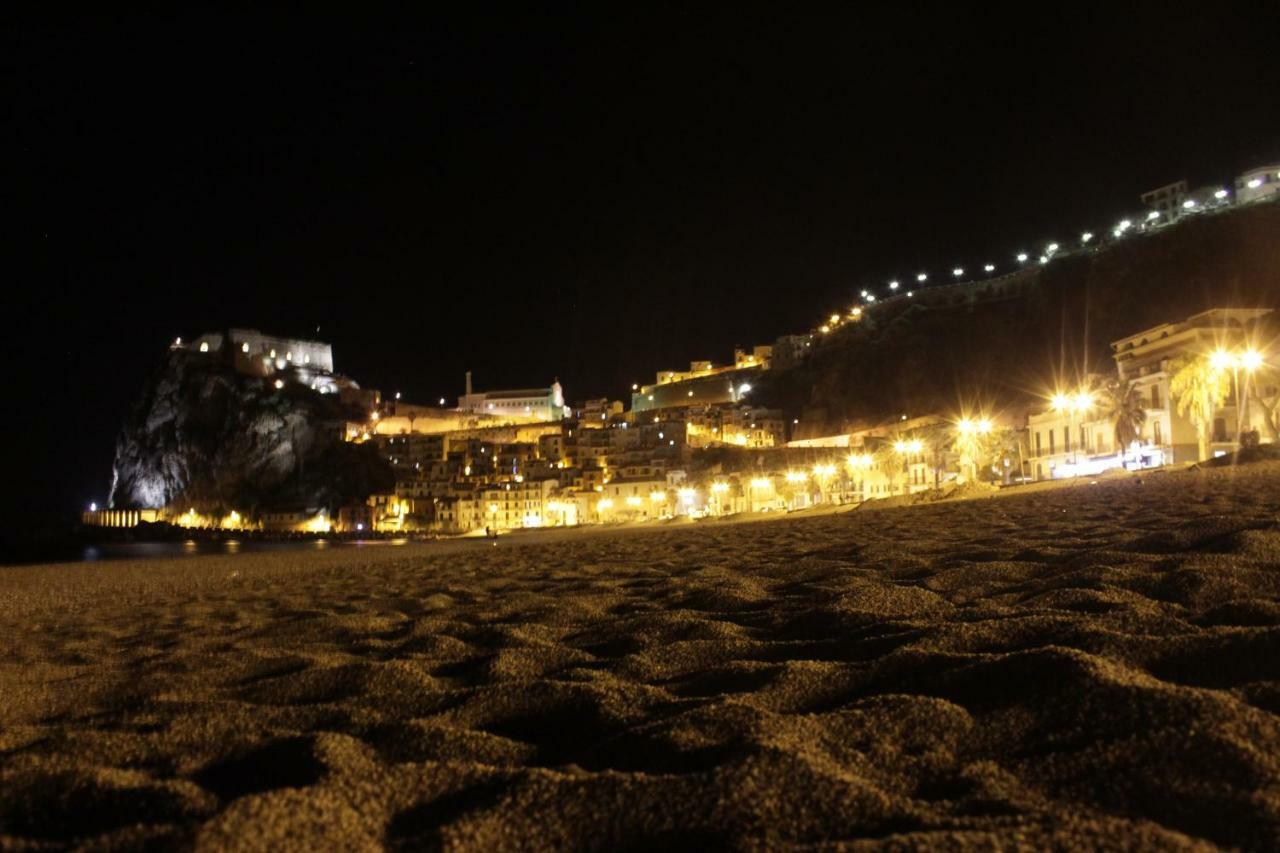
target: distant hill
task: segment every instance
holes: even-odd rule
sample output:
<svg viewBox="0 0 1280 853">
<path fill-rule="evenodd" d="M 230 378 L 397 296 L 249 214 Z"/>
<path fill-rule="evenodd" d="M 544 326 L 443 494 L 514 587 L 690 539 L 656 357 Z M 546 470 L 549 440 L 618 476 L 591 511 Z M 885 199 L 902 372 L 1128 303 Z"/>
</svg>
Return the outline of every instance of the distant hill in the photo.
<svg viewBox="0 0 1280 853">
<path fill-rule="evenodd" d="M 896 416 L 1020 407 L 1042 396 L 1060 376 L 1068 386 L 1087 370 L 1111 370 L 1109 342 L 1123 336 L 1219 306 L 1280 308 L 1280 203 L 1265 203 L 1215 214 L 1204 214 L 1150 234 L 1136 235 L 1095 250 L 1066 256 L 999 280 L 934 288 L 870 308 L 859 322 L 845 324 L 821 340 L 803 364 L 763 376 L 752 399 L 764 405 L 778 406 L 801 418 L 798 437 L 820 435 Z"/>
</svg>

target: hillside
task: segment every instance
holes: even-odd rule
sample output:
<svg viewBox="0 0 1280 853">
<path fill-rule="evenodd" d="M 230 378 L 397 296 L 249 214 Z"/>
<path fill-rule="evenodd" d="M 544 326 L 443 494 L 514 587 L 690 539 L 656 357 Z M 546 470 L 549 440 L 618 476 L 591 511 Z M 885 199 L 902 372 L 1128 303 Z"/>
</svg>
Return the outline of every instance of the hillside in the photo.
<svg viewBox="0 0 1280 853">
<path fill-rule="evenodd" d="M 837 431 L 849 423 L 872 422 L 901 414 L 952 413 L 978 408 L 989 411 L 1022 405 L 1043 395 L 1061 376 L 1067 385 L 1088 369 L 1111 370 L 1109 341 L 1216 306 L 1280 307 L 1280 204 L 1268 203 L 1215 215 L 1205 215 L 1149 235 L 1131 237 L 1092 252 L 1068 256 L 1004 279 L 923 291 L 914 298 L 876 305 L 859 322 L 842 326 L 821 342 L 805 363 L 762 379 L 754 400 L 801 414 L 800 438 Z"/>
</svg>

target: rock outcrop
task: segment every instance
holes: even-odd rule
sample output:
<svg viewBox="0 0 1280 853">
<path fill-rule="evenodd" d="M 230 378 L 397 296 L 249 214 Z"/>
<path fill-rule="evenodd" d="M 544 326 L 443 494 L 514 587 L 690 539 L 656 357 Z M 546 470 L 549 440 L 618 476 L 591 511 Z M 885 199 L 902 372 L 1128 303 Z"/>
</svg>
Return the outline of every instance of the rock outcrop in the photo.
<svg viewBox="0 0 1280 853">
<path fill-rule="evenodd" d="M 353 446 L 341 440 L 342 422 L 359 414 L 349 411 L 333 396 L 320 394 L 293 382 L 278 390 L 271 381 L 237 374 L 231 367 L 202 354 L 173 349 L 148 383 L 118 439 L 113 470 L 112 501 L 116 507 L 158 507 L 181 504 L 200 509 L 236 508 L 244 512 L 284 506 L 332 506 L 364 498 L 367 494 L 391 487 L 392 473 L 370 446 Z"/>
</svg>

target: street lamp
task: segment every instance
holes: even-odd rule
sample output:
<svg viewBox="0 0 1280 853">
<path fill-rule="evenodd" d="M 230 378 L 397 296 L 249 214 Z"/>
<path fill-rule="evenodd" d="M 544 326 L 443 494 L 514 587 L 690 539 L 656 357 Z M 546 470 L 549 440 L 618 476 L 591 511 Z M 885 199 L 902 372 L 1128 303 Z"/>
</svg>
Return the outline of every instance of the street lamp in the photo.
<svg viewBox="0 0 1280 853">
<path fill-rule="evenodd" d="M 1017 253 L 1016 260 L 1020 263 L 1025 263 L 1028 259 L 1028 255 L 1024 252 Z"/>
<path fill-rule="evenodd" d="M 1077 414 L 1085 414 L 1094 406 L 1093 394 L 1083 389 L 1074 394 L 1055 393 L 1051 400 L 1053 411 L 1067 414 L 1067 430 L 1065 438 L 1064 453 L 1069 453 L 1071 436 L 1074 425 L 1073 417 Z M 1078 444 L 1077 453 L 1081 450 Z"/>
<path fill-rule="evenodd" d="M 1263 354 L 1252 348 L 1239 352 L 1235 352 L 1219 349 L 1212 352 L 1209 358 L 1211 367 L 1216 371 L 1231 368 L 1233 376 L 1233 385 L 1236 401 L 1237 426 L 1236 435 L 1237 444 L 1241 444 L 1241 437 L 1246 423 L 1247 389 L 1248 378 L 1264 363 Z M 1246 373 L 1246 387 L 1242 389 L 1238 373 L 1242 367 Z"/>
</svg>

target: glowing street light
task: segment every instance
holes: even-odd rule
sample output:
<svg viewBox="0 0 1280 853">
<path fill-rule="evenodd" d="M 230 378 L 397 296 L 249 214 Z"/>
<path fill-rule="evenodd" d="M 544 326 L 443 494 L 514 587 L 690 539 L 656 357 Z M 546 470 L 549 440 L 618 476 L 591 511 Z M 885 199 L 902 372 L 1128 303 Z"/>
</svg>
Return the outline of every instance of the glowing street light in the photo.
<svg viewBox="0 0 1280 853">
<path fill-rule="evenodd" d="M 795 483 L 804 482 L 807 478 L 807 474 L 802 471 L 788 471 L 785 476 L 786 481 L 790 483 Z"/>
<path fill-rule="evenodd" d="M 829 318 L 829 322 L 834 325 L 839 323 L 840 319 L 840 314 L 832 314 Z"/>
<path fill-rule="evenodd" d="M 1261 178 L 1254 178 L 1248 181 L 1246 186 L 1251 189 L 1256 189 L 1262 186 L 1263 182 Z"/>
<path fill-rule="evenodd" d="M 964 274 L 964 269 L 960 267 L 955 267 L 952 271 L 953 276 L 958 278 Z"/>
<path fill-rule="evenodd" d="M 917 282 L 923 282 L 927 280 L 927 274 L 922 272 L 922 273 L 917 274 L 916 278 Z"/>
<path fill-rule="evenodd" d="M 1028 256 L 1026 252 L 1021 252 L 1016 255 L 1016 260 L 1020 263 L 1024 263 L 1028 260 Z"/>
<path fill-rule="evenodd" d="M 722 494 L 728 491 L 729 485 L 724 482 L 716 482 L 711 485 L 711 490 L 713 493 Z"/>
<path fill-rule="evenodd" d="M 1046 248 L 1046 254 L 1052 255 L 1053 253 L 1057 252 L 1060 246 L 1055 242 L 1049 244 Z"/>
<path fill-rule="evenodd" d="M 1228 193 L 1225 189 L 1220 189 L 1214 192 L 1214 198 L 1220 200 L 1221 200 L 1226 198 Z"/>
<path fill-rule="evenodd" d="M 1261 366 L 1264 360 L 1262 354 L 1254 349 L 1249 349 L 1240 354 L 1239 359 L 1240 366 L 1246 370 L 1252 372 Z"/>
<path fill-rule="evenodd" d="M 962 418 L 956 425 L 957 431 L 964 436 L 989 433 L 992 428 L 992 422 L 988 419 L 973 420 L 968 418 Z"/>
<path fill-rule="evenodd" d="M 1150 211 L 1147 215 L 1146 219 L 1149 222 L 1156 220 L 1160 217 L 1160 211 Z"/>
<path fill-rule="evenodd" d="M 993 264 L 984 264 L 984 271 L 988 273 L 994 271 L 995 267 Z"/>
<path fill-rule="evenodd" d="M 1194 199 L 1189 199 L 1184 201 L 1182 205 L 1183 209 L 1190 210 L 1196 208 L 1196 203 Z"/>
<path fill-rule="evenodd" d="M 1081 234 L 1081 243 L 1086 244 L 1090 242 L 1094 236 L 1092 232 L 1087 231 Z"/>
<path fill-rule="evenodd" d="M 896 291 L 899 287 L 899 282 L 896 280 L 890 281 L 888 285 L 890 289 Z"/>
<path fill-rule="evenodd" d="M 1085 389 L 1073 394 L 1057 392 L 1050 397 L 1051 409 L 1056 412 L 1073 414 L 1086 412 L 1094 407 L 1096 401 L 1093 394 Z"/>
</svg>

